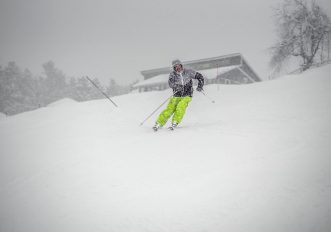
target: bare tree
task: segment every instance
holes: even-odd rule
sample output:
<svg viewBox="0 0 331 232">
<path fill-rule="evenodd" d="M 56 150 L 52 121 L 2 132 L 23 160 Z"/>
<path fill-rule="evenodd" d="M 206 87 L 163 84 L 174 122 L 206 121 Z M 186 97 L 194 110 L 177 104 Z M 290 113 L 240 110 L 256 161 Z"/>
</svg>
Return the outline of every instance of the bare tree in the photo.
<svg viewBox="0 0 331 232">
<path fill-rule="evenodd" d="M 330 49 L 330 42 L 331 24 L 329 18 L 315 1 L 311 1 L 309 5 L 305 0 L 285 0 L 280 6 L 275 9 L 275 16 L 277 29 L 277 33 L 279 38 L 278 42 L 271 48 L 271 56 L 270 66 L 276 71 L 280 71 L 283 64 L 293 57 L 301 57 L 301 68 L 303 71 L 309 69 L 313 63 L 318 51 L 320 52 L 320 60 L 326 60 L 325 58 Z"/>
</svg>

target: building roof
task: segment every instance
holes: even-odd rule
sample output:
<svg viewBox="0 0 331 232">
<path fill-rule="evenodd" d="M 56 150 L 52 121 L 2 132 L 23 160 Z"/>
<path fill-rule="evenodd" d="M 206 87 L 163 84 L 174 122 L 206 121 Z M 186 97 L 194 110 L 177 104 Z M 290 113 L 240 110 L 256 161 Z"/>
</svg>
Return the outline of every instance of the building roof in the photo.
<svg viewBox="0 0 331 232">
<path fill-rule="evenodd" d="M 258 82 L 262 80 L 251 67 L 239 52 L 232 54 L 221 56 L 203 59 L 182 62 L 185 68 L 190 68 L 199 72 L 207 79 L 211 79 L 215 78 L 219 75 L 221 75 L 231 71 L 232 69 L 235 73 L 236 71 L 250 80 L 250 82 Z M 171 66 L 141 71 L 141 73 L 144 77 L 144 81 L 142 81 L 133 86 L 135 88 L 139 87 L 155 85 L 160 84 L 167 83 L 169 74 L 172 70 Z"/>
<path fill-rule="evenodd" d="M 159 84 L 167 83 L 168 82 L 169 74 L 162 74 L 157 76 L 156 76 L 152 78 L 145 80 L 142 81 L 132 86 L 135 87 L 133 88 L 144 86 Z"/>
<path fill-rule="evenodd" d="M 238 67 L 238 65 L 234 65 L 230 66 L 218 68 L 216 68 L 205 70 L 199 71 L 205 78 L 210 79 L 216 78 L 217 75 L 220 75 L 230 71 Z M 138 83 L 133 86 L 135 88 L 144 86 L 148 86 L 152 85 L 168 83 L 169 76 L 170 70 L 169 73 L 165 74 L 161 74 L 149 79 L 142 81 Z"/>
<path fill-rule="evenodd" d="M 261 80 L 254 70 L 253 70 L 240 53 L 236 53 L 232 54 L 221 56 L 189 61 L 184 61 L 183 63 L 186 68 L 191 68 L 197 71 L 200 71 L 208 69 L 218 68 L 225 67 L 233 65 L 241 65 L 243 69 L 247 73 L 248 73 L 251 79 L 257 82 Z M 165 67 L 153 69 L 141 71 L 141 73 L 144 77 L 145 80 L 162 74 L 167 74 L 172 70 L 170 66 L 166 66 L 168 67 Z"/>
<path fill-rule="evenodd" d="M 213 79 L 217 77 L 219 75 L 221 75 L 232 70 L 237 68 L 239 66 L 237 65 L 232 65 L 230 66 L 218 68 L 216 68 L 204 70 L 197 71 L 200 73 L 206 78 L 209 79 Z"/>
</svg>

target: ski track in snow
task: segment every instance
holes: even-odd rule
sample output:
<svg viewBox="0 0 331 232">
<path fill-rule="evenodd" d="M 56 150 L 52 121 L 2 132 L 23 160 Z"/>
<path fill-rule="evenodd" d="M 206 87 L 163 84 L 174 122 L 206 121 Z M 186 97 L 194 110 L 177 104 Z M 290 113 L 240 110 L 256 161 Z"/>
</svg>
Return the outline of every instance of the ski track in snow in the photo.
<svg viewBox="0 0 331 232">
<path fill-rule="evenodd" d="M 120 107 L 115 109 L 107 99 L 78 103 L 67 98 L 38 110 L 0 119 L 0 231 L 190 231 L 299 231 L 331 231 L 331 183 L 330 179 L 331 169 L 331 126 L 329 117 L 331 113 L 331 64 L 299 75 L 286 76 L 272 81 L 240 86 L 206 86 L 205 91 L 216 103 L 212 103 L 200 93 L 195 92 L 182 124 L 173 132 L 165 128 L 155 133 L 151 128 L 157 115 L 166 105 L 142 126 L 138 126 L 159 104 L 171 94 L 170 90 L 118 96 L 113 99 Z"/>
</svg>

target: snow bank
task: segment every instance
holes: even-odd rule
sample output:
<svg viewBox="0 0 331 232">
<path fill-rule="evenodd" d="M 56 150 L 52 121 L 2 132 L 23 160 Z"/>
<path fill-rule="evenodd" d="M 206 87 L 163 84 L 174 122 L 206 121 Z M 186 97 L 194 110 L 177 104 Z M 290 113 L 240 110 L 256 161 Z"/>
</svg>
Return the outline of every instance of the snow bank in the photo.
<svg viewBox="0 0 331 232">
<path fill-rule="evenodd" d="M 113 99 L 120 107 L 116 108 L 107 100 L 98 100 L 76 104 L 72 107 L 48 107 L 0 121 L 0 231 L 217 231 L 299 231 L 330 231 L 331 205 L 329 198 L 331 194 L 330 170 L 331 128 L 329 117 L 331 113 L 331 65 L 308 71 L 300 75 L 292 75 L 272 81 L 239 86 L 211 85 L 205 87 L 205 92 L 217 102 L 213 105 L 203 94 L 195 93 L 180 128 L 173 132 L 164 129 L 157 133 L 152 132 L 151 128 L 157 115 L 140 127 L 140 123 L 171 94 L 170 90 L 120 96 Z"/>
<path fill-rule="evenodd" d="M 72 105 L 77 103 L 78 102 L 70 98 L 63 98 L 65 99 L 61 99 L 57 101 L 53 102 L 46 106 L 51 107 L 60 107 L 58 106 L 62 107 L 64 106 L 65 107 L 72 106 Z"/>
</svg>

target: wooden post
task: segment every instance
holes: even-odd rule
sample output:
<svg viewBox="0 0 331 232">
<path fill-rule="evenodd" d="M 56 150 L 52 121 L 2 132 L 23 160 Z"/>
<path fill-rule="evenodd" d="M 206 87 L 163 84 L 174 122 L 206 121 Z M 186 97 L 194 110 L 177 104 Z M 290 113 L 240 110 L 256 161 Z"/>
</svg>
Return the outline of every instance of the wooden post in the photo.
<svg viewBox="0 0 331 232">
<path fill-rule="evenodd" d="M 220 85 L 219 87 L 220 83 L 219 75 L 218 68 L 219 70 L 219 66 L 217 63 L 217 78 L 216 76 L 217 84 L 217 91 L 221 90 L 220 89 Z"/>
<path fill-rule="evenodd" d="M 331 32 L 329 32 L 328 35 L 328 61 L 330 61 L 330 45 L 331 47 L 330 40 L 330 36 Z"/>
</svg>

